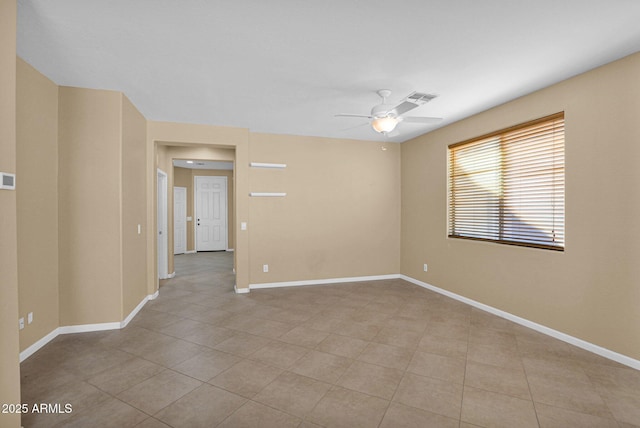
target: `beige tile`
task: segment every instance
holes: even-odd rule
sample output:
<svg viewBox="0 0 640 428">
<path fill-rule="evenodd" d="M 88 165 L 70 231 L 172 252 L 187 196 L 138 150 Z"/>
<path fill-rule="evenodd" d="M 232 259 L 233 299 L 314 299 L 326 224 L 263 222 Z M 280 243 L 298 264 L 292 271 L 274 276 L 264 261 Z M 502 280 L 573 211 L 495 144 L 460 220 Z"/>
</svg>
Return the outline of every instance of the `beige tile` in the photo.
<svg viewBox="0 0 640 428">
<path fill-rule="evenodd" d="M 326 338 L 330 334 L 304 326 L 300 326 L 294 328 L 279 338 L 279 340 L 287 343 L 309 348 L 314 348 Z"/>
<path fill-rule="evenodd" d="M 332 354 L 316 351 L 310 351 L 291 366 L 289 371 L 329 383 L 334 383 L 347 370 L 354 360 L 344 357 L 338 356 Z"/>
<path fill-rule="evenodd" d="M 590 381 L 585 371 L 579 363 L 571 360 L 559 360 L 557 359 L 549 360 L 525 357 L 522 360 L 525 370 L 528 376 L 534 376 L 555 379 L 564 379 L 575 382 L 589 383 Z"/>
<path fill-rule="evenodd" d="M 467 386 L 508 395 L 524 399 L 531 399 L 528 382 L 523 368 L 515 369 L 505 368 L 468 361 L 466 365 L 466 370 L 464 380 L 465 386 Z"/>
<path fill-rule="evenodd" d="M 370 324 L 382 327 L 389 324 L 387 323 L 392 316 L 392 314 L 381 312 L 374 308 L 373 309 L 365 307 L 357 310 L 350 315 L 347 320 L 350 321 L 360 323 Z"/>
<path fill-rule="evenodd" d="M 421 428 L 425 427 L 450 428 L 458 428 L 459 424 L 458 419 L 450 418 L 423 410 L 411 407 L 408 407 L 398 403 L 391 403 L 379 427 L 380 428 Z"/>
<path fill-rule="evenodd" d="M 75 427 L 80 428 L 92 427 L 117 428 L 125 428 L 137 426 L 137 424 L 147 419 L 148 415 L 134 408 L 115 398 L 110 398 L 80 413 L 74 413 L 73 416 L 64 422 L 64 426 L 71 428 Z"/>
<path fill-rule="evenodd" d="M 229 391 L 248 398 L 251 398 L 282 373 L 282 369 L 277 368 L 251 360 L 243 360 L 211 379 L 209 383 Z"/>
<path fill-rule="evenodd" d="M 134 354 L 149 360 L 165 367 L 171 367 L 194 356 L 207 350 L 208 348 L 189 342 L 171 337 L 165 336 L 167 340 L 162 340 L 157 343 L 151 345 L 137 350 Z"/>
<path fill-rule="evenodd" d="M 601 396 L 583 371 L 569 362 L 524 359 L 524 363 L 529 386 L 533 399 L 537 403 L 541 403 L 602 417 L 609 418 L 611 414 Z"/>
<path fill-rule="evenodd" d="M 332 318 L 322 315 L 316 315 L 310 319 L 305 322 L 304 325 L 315 330 L 322 331 L 329 333 L 338 330 L 343 322 L 343 320 Z"/>
<path fill-rule="evenodd" d="M 640 390 L 633 393 L 621 390 L 613 390 L 610 389 L 600 392 L 607 406 L 617 421 L 629 424 L 640 426 Z"/>
<path fill-rule="evenodd" d="M 542 403 L 598 416 L 607 417 L 611 415 L 607 406 L 600 395 L 588 384 L 578 382 L 559 379 L 552 379 L 533 376 L 528 376 L 528 380 L 533 400 L 537 403 Z"/>
<path fill-rule="evenodd" d="M 393 399 L 393 401 L 407 406 L 419 408 L 430 412 L 457 419 L 460 414 L 462 399 L 462 385 L 444 381 L 442 380 L 406 373 L 399 386 Z"/>
<path fill-rule="evenodd" d="M 255 322 L 253 322 L 247 327 L 245 331 L 260 336 L 275 339 L 280 337 L 291 330 L 293 328 L 293 324 L 265 319 L 255 319 Z"/>
<path fill-rule="evenodd" d="M 115 349 L 100 347 L 92 347 L 74 355 L 61 364 L 61 367 L 76 374 L 80 377 L 85 378 L 92 376 L 110 368 L 120 365 L 131 358 L 131 354 Z"/>
<path fill-rule="evenodd" d="M 316 350 L 350 358 L 357 358 L 367 345 L 367 341 L 334 334 L 329 334 L 316 348 Z"/>
<path fill-rule="evenodd" d="M 155 417 L 160 420 L 175 428 L 206 428 L 217 425 L 221 422 L 244 404 L 247 400 L 244 398 L 216 387 L 207 384 L 203 384 L 182 397 L 165 408 L 156 414 Z"/>
<path fill-rule="evenodd" d="M 413 354 L 414 350 L 376 343 L 369 343 L 359 356 L 357 359 L 361 361 L 396 369 L 405 370 L 409 363 Z"/>
<path fill-rule="evenodd" d="M 211 327 L 210 325 L 189 319 L 182 319 L 178 321 L 157 329 L 158 332 L 172 336 L 178 338 L 183 338 L 192 332 L 197 331 L 206 327 Z"/>
<path fill-rule="evenodd" d="M 375 427 L 380 423 L 389 404 L 387 400 L 338 387 L 334 387 L 326 394 L 313 410 L 307 419 L 312 422 L 328 428 L 340 427 L 349 428 L 356 428 L 360 427 L 364 428 Z"/>
<path fill-rule="evenodd" d="M 469 342 L 469 345 L 467 355 L 468 360 L 474 361 L 480 363 L 502 367 L 517 369 L 522 367 L 522 360 L 518 352 L 516 347 L 498 346 L 485 343 Z"/>
<path fill-rule="evenodd" d="M 335 384 L 353 390 L 390 400 L 395 392 L 403 376 L 403 371 L 357 361 L 353 364 Z"/>
<path fill-rule="evenodd" d="M 164 423 L 152 417 L 149 417 L 141 423 L 137 425 L 136 424 L 136 428 L 172 428 L 170 427 Z"/>
<path fill-rule="evenodd" d="M 37 401 L 29 402 L 30 408 L 35 404 L 42 403 L 58 403 L 63 406 L 69 403 L 72 407 L 72 413 L 45 413 L 41 414 L 37 413 L 28 413 L 22 415 L 22 424 L 26 427 L 50 427 L 67 420 L 75 414 L 81 413 L 95 408 L 101 403 L 109 399 L 109 395 L 99 390 L 95 387 L 83 381 L 73 381 L 53 390 L 47 391 L 38 397 Z"/>
<path fill-rule="evenodd" d="M 459 418 L 462 410 L 462 386 L 442 379 L 459 379 L 458 369 L 448 370 L 445 362 L 467 359 L 465 378 L 465 410 L 473 419 L 460 422 L 460 428 L 504 424 L 532 396 L 541 426 L 599 426 L 640 427 L 640 376 L 638 371 L 399 280 L 352 283 L 265 290 L 241 296 L 234 294 L 233 255 L 220 253 L 175 256 L 177 278 L 162 281 L 159 299 L 148 302 L 127 328 L 121 330 L 61 335 L 21 364 L 21 394 L 24 402 L 71 402 L 73 414 L 23 415 L 24 427 L 79 426 L 126 426 L 140 420 L 141 411 L 152 413 L 179 400 L 185 414 L 193 403 L 201 399 L 200 409 L 219 404 L 210 389 L 218 386 L 222 404 L 233 394 L 247 398 L 261 397 L 262 403 L 248 402 L 237 408 L 239 396 L 214 415 L 192 422 L 218 424 L 220 415 L 228 415 L 224 426 L 249 425 L 286 426 L 311 412 L 319 419 L 302 421 L 299 428 L 318 428 L 325 424 L 357 425 L 375 413 L 375 409 L 365 416 L 355 416 L 370 401 L 359 402 L 352 397 L 394 398 L 379 426 L 447 426 Z M 174 365 L 200 379 L 218 373 L 194 400 L 184 397 L 202 384 L 195 379 L 161 367 Z M 338 379 L 332 369 L 336 359 L 325 355 L 357 359 Z M 307 376 L 291 373 L 255 360 L 239 360 L 257 354 L 260 361 L 277 362 Z M 166 428 L 170 427 L 152 416 L 137 425 L 142 428 Z M 207 352 L 213 348 L 234 357 L 207 361 Z M 344 387 L 326 394 L 331 385 L 308 376 L 332 381 Z M 276 345 L 258 353 L 276 337 Z M 114 401 L 108 394 L 118 394 L 122 401 Z"/>
<path fill-rule="evenodd" d="M 440 337 L 428 334 L 424 334 L 418 344 L 417 351 L 458 358 L 466 358 L 467 354 L 467 348 L 468 344 L 467 340 L 463 340 L 447 337 Z"/>
<path fill-rule="evenodd" d="M 472 308 L 471 313 L 471 325 L 473 326 L 489 328 L 495 330 L 499 330 L 511 333 L 514 332 L 514 323 L 505 319 L 492 314 L 481 310 L 476 308 Z"/>
<path fill-rule="evenodd" d="M 592 428 L 616 428 L 619 426 L 614 419 L 609 419 L 587 414 L 551 406 L 536 402 L 535 406 L 540 428 L 564 428 L 569 427 Z"/>
<path fill-rule="evenodd" d="M 375 342 L 410 349 L 416 349 L 421 339 L 422 334 L 414 331 L 393 327 L 383 327 L 372 340 Z"/>
<path fill-rule="evenodd" d="M 215 345 L 214 348 L 221 351 L 231 353 L 239 356 L 246 357 L 252 354 L 259 349 L 267 345 L 272 340 L 246 333 L 236 333 L 235 335 Z"/>
<path fill-rule="evenodd" d="M 425 334 L 434 336 L 443 337 L 460 340 L 466 342 L 468 339 L 470 325 L 467 323 L 454 320 L 442 319 L 444 320 L 430 320 L 426 327 Z"/>
<path fill-rule="evenodd" d="M 312 312 L 299 309 L 300 304 L 295 304 L 284 310 L 274 311 L 267 315 L 260 315 L 261 318 L 266 318 L 271 320 L 293 325 L 297 325 L 306 321 L 313 317 L 314 313 Z"/>
<path fill-rule="evenodd" d="M 220 325 L 221 326 L 224 322 L 226 320 L 233 316 L 233 312 L 226 311 L 219 309 L 210 309 L 209 310 L 188 315 L 187 317 L 194 320 L 205 323 L 212 324 Z"/>
<path fill-rule="evenodd" d="M 615 367 L 610 365 L 594 364 L 581 365 L 589 380 L 600 389 L 624 391 L 631 394 L 640 393 L 640 371 L 627 367 Z"/>
<path fill-rule="evenodd" d="M 145 310 L 139 312 L 133 320 L 129 323 L 128 327 L 138 327 L 154 329 L 160 329 L 170 325 L 183 319 L 182 317 L 164 312 L 165 311 L 155 310 L 156 305 L 159 309 L 168 305 L 162 304 L 157 300 L 155 301 L 151 301 L 147 303 Z"/>
<path fill-rule="evenodd" d="M 277 410 L 252 401 L 249 401 L 237 410 L 222 423 L 217 427 L 224 428 L 235 428 L 239 427 L 252 428 L 295 428 L 300 425 L 301 419 Z"/>
<path fill-rule="evenodd" d="M 407 371 L 424 376 L 433 377 L 455 383 L 462 384 L 465 376 L 465 360 L 463 359 L 421 352 L 415 352 L 409 365 Z"/>
<path fill-rule="evenodd" d="M 176 371 L 197 379 L 206 382 L 222 372 L 240 361 L 240 357 L 213 349 L 211 349 L 195 356 L 171 368 Z"/>
<path fill-rule="evenodd" d="M 188 393 L 202 384 L 201 382 L 189 377 L 170 370 L 166 370 L 120 393 L 117 397 L 129 404 L 151 415 Z"/>
<path fill-rule="evenodd" d="M 286 369 L 292 366 L 297 361 L 310 351 L 306 348 L 277 341 L 273 341 L 252 354 L 251 354 L 250 359 L 274 366 Z"/>
<path fill-rule="evenodd" d="M 284 372 L 254 397 L 253 400 L 296 416 L 303 417 L 311 411 L 322 398 L 329 389 L 330 385 L 307 377 L 288 372 Z"/>
<path fill-rule="evenodd" d="M 362 323 L 353 322 L 349 321 L 342 321 L 336 329 L 332 331 L 333 333 L 354 338 L 368 341 L 373 339 L 379 332 L 380 328 L 374 325 Z"/>
<path fill-rule="evenodd" d="M 185 320 L 183 325 L 185 328 L 176 330 L 184 330 L 178 334 L 176 331 L 175 336 L 183 339 L 187 341 L 210 347 L 213 347 L 219 343 L 235 335 L 235 331 L 222 327 L 218 327 L 202 322 L 196 322 L 192 320 Z M 185 327 L 187 323 L 195 323 L 190 329 Z M 168 328 L 171 329 L 172 325 Z"/>
<path fill-rule="evenodd" d="M 133 357 L 119 365 L 104 371 L 88 379 L 88 382 L 109 393 L 115 395 L 157 374 L 165 369 L 159 365 L 137 357 Z"/>
<path fill-rule="evenodd" d="M 465 386 L 462 407 L 461 420 L 482 426 L 511 428 L 516 426 L 520 428 L 538 427 L 538 424 L 532 400 L 525 400 L 510 396 L 481 390 Z"/>
<path fill-rule="evenodd" d="M 40 399 L 43 395 L 62 387 L 67 384 L 80 381 L 82 380 L 78 375 L 63 369 L 58 366 L 45 364 L 42 366 L 50 368 L 46 370 L 30 370 L 28 374 L 21 370 L 21 396 L 22 402 L 32 403 L 41 401 Z"/>
</svg>

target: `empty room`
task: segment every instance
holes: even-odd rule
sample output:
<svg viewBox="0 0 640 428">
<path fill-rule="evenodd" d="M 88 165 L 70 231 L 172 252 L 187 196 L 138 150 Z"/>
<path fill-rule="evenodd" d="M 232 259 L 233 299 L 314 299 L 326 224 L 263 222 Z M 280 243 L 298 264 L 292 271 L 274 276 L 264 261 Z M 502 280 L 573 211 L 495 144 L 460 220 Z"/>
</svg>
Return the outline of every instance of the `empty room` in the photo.
<svg viewBox="0 0 640 428">
<path fill-rule="evenodd" d="M 296 2 L 0 0 L 0 405 L 0 427 L 307 427 L 640 427 L 640 138 L 640 2 L 629 0 L 395 2 L 345 0 L 311 4 Z"/>
</svg>

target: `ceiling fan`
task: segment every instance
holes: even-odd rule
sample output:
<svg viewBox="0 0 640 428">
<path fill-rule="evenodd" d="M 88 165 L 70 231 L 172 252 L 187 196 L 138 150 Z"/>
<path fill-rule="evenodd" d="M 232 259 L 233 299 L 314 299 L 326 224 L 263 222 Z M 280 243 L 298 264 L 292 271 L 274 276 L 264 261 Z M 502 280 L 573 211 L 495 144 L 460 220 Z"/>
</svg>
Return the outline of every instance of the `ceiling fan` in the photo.
<svg viewBox="0 0 640 428">
<path fill-rule="evenodd" d="M 444 119 L 436 117 L 413 117 L 402 116 L 406 113 L 434 99 L 437 95 L 417 92 L 413 92 L 406 97 L 396 105 L 387 104 L 386 100 L 391 95 L 391 91 L 387 89 L 381 89 L 376 92 L 382 99 L 382 103 L 373 107 L 369 115 L 355 114 L 336 114 L 335 117 L 360 117 L 370 119 L 372 128 L 377 132 L 387 135 L 393 131 L 400 122 L 428 124 L 436 124 Z"/>
</svg>

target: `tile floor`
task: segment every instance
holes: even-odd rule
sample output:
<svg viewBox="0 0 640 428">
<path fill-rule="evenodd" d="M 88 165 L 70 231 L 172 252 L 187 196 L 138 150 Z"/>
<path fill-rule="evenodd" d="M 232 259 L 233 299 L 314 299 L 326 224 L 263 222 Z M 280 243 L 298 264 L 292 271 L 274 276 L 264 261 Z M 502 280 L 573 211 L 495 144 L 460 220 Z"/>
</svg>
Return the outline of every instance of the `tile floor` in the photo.
<svg viewBox="0 0 640 428">
<path fill-rule="evenodd" d="M 148 303 L 125 330 L 61 335 L 22 364 L 22 396 L 25 403 L 72 403 L 71 414 L 24 414 L 24 427 L 215 427 L 483 427 L 611 427 L 628 428 L 640 426 L 640 372 L 618 364 L 400 280 L 258 290 L 246 295 L 233 294 L 232 253 L 204 253 L 176 256 L 177 278 L 162 283 L 159 298 Z"/>
</svg>

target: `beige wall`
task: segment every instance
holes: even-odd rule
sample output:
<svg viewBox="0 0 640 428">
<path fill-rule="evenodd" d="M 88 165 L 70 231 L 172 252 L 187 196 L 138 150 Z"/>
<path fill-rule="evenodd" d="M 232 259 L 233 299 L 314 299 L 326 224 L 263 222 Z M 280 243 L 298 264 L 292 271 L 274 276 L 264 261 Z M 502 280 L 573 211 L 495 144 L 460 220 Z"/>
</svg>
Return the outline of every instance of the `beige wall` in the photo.
<svg viewBox="0 0 640 428">
<path fill-rule="evenodd" d="M 19 345 L 19 337 L 17 325 L 18 313 L 18 287 L 16 199 L 16 191 L 0 190 L 0 270 L 2 277 L 0 284 L 0 353 L 0 403 L 20 403 Z M 12 173 L 16 173 L 16 102 L 15 98 L 16 84 L 16 0 L 0 0 L 0 95 L 0 157 L 0 171 Z M 0 414 L 0 426 L 11 428 L 20 427 L 20 414 Z M 15 182 L 19 186 L 19 176 Z"/>
<path fill-rule="evenodd" d="M 399 273 L 400 262 L 400 145 L 387 143 L 382 151 L 382 144 L 374 142 L 252 133 L 250 137 L 250 162 L 287 163 L 286 169 L 249 168 L 250 192 L 287 192 L 286 197 L 254 197 L 250 199 L 248 226 L 250 241 L 250 282 L 254 284 L 287 281 L 337 278 Z M 263 273 L 262 265 L 269 264 L 269 273 Z"/>
<path fill-rule="evenodd" d="M 173 167 L 174 181 L 174 187 L 182 187 L 186 188 L 187 199 L 186 216 L 193 218 L 193 187 L 191 169 L 178 167 Z M 195 247 L 194 242 L 193 221 L 187 221 L 186 225 L 187 229 L 186 251 L 193 251 Z"/>
<path fill-rule="evenodd" d="M 58 253 L 58 147 L 58 86 L 37 71 L 23 60 L 17 59 L 17 173 L 21 180 L 17 199 L 19 305 L 19 316 L 27 319 L 27 314 L 33 311 L 33 322 L 20 331 L 20 350 L 24 350 L 59 326 Z"/>
<path fill-rule="evenodd" d="M 120 228 L 121 174 L 120 126 L 121 114 L 121 94 L 116 92 L 65 87 L 59 88 L 59 197 L 60 319 L 61 325 L 77 325 L 121 321 L 121 277 L 122 273 Z"/>
<path fill-rule="evenodd" d="M 640 243 L 636 238 L 640 233 L 640 193 L 637 188 L 640 181 L 640 120 L 640 53 L 631 56 L 417 138 L 402 145 L 402 273 L 469 298 L 634 358 L 640 359 L 640 270 Z M 496 130 L 564 110 L 566 122 L 566 249 L 564 253 L 447 238 L 447 145 Z M 422 272 L 422 263 L 429 263 L 429 273 Z"/>
<path fill-rule="evenodd" d="M 146 172 L 144 167 L 146 160 L 146 120 L 126 97 L 122 95 L 122 248 L 121 252 L 122 256 L 123 275 L 122 279 L 123 299 L 121 319 L 127 317 L 131 312 L 147 295 L 147 271 L 146 267 L 147 257 L 147 242 L 146 237 L 147 229 L 146 206 Z M 140 234 L 137 232 L 140 224 Z"/>
</svg>

